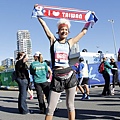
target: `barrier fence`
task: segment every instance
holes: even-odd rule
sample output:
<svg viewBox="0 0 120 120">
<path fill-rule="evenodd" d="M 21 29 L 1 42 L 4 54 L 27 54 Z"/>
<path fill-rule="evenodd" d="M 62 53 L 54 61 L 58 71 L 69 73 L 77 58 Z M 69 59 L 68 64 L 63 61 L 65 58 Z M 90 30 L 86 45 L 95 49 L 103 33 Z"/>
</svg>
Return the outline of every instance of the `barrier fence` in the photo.
<svg viewBox="0 0 120 120">
<path fill-rule="evenodd" d="M 5 86 L 3 87 L 8 87 L 13 86 L 13 87 L 17 86 L 17 83 L 14 81 L 12 81 L 12 71 L 10 72 L 4 72 L 0 73 L 0 87 Z"/>
<path fill-rule="evenodd" d="M 98 67 L 100 63 L 96 63 L 94 64 L 89 64 L 89 85 L 92 86 L 96 86 L 103 85 L 104 84 L 104 80 L 102 76 L 103 75 L 98 72 Z M 10 86 L 14 87 L 18 86 L 16 82 L 14 81 L 12 81 L 12 71 L 8 72 L 4 72 L 0 73 L 0 87 L 3 86 L 8 87 L 12 87 Z M 118 76 L 120 82 L 120 62 L 117 62 L 118 68 Z M 110 81 L 112 84 L 112 73 L 110 73 Z M 73 68 L 74 70 L 74 67 Z"/>
</svg>

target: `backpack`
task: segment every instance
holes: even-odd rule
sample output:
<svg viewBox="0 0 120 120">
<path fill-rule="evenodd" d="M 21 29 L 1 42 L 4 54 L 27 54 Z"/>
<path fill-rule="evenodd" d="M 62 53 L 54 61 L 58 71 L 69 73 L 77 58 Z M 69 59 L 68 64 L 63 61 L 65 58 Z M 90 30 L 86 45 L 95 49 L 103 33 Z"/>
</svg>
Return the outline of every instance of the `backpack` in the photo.
<svg viewBox="0 0 120 120">
<path fill-rule="evenodd" d="M 98 72 L 102 74 L 104 71 L 104 62 L 101 62 L 100 66 L 99 64 Z"/>
<path fill-rule="evenodd" d="M 12 81 L 16 81 L 17 78 L 16 71 L 13 71 L 12 76 Z"/>
</svg>

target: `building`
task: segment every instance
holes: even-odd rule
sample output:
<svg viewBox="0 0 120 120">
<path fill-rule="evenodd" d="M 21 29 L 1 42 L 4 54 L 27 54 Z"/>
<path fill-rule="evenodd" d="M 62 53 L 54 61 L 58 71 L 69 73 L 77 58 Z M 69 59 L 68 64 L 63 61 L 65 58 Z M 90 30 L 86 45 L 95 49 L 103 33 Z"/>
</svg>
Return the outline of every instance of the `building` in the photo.
<svg viewBox="0 0 120 120">
<path fill-rule="evenodd" d="M 1 62 L 1 66 L 5 67 L 6 69 L 9 68 L 9 67 L 14 65 L 14 60 L 11 56 L 10 58 L 8 58 L 4 60 Z"/>
<path fill-rule="evenodd" d="M 19 50 L 15 50 L 14 53 L 14 60 L 16 60 L 18 51 Z"/>
<path fill-rule="evenodd" d="M 89 52 L 77 52 L 79 53 L 71 54 L 70 57 L 70 65 L 74 65 L 76 62 L 80 62 L 78 60 L 78 58 L 82 56 L 84 59 L 88 64 L 99 63 L 101 62 L 103 54 L 105 54 L 105 53 L 101 53 Z M 106 53 L 107 58 L 108 58 L 108 62 L 109 60 L 109 58 L 114 57 L 114 54 L 110 53 Z"/>
<path fill-rule="evenodd" d="M 18 30 L 17 35 L 17 50 L 19 51 L 23 51 L 27 53 L 27 54 L 31 54 L 32 50 L 32 46 L 30 36 L 30 32 L 27 30 Z"/>
<path fill-rule="evenodd" d="M 77 42 L 71 49 L 70 58 L 69 56 L 70 61 L 70 65 L 74 65 L 76 62 L 80 62 L 78 60 L 78 58 L 82 56 L 87 63 L 90 64 L 97 63 L 101 62 L 103 54 L 104 54 L 105 54 L 105 53 L 101 53 L 103 52 L 102 51 L 94 52 L 88 52 L 87 49 L 83 49 L 82 52 L 80 52 L 79 47 L 79 42 Z M 107 53 L 106 52 L 106 55 L 109 59 L 110 57 L 114 57 L 114 54 L 110 53 Z"/>
<path fill-rule="evenodd" d="M 75 54 L 79 52 L 79 42 L 76 43 L 76 45 L 75 43 L 71 49 L 70 55 L 73 54 Z"/>
<path fill-rule="evenodd" d="M 33 61 L 32 50 L 32 43 L 30 37 L 30 32 L 27 30 L 18 30 L 17 35 L 17 49 L 18 50 L 14 51 L 14 58 L 16 58 L 18 52 L 22 52 L 22 51 L 26 53 L 27 54 L 29 59 L 28 60 L 28 64 L 29 66 L 32 61 Z"/>
</svg>

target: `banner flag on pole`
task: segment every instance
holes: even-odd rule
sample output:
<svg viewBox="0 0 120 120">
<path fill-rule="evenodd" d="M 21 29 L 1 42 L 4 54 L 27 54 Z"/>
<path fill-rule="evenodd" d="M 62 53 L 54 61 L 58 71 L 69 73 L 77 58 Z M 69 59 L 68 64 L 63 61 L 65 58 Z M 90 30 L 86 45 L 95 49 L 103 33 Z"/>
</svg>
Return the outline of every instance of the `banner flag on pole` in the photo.
<svg viewBox="0 0 120 120">
<path fill-rule="evenodd" d="M 38 5 L 33 9 L 32 13 L 32 17 L 45 17 L 54 19 L 58 19 L 63 18 L 75 21 L 76 22 L 81 22 L 85 23 L 88 22 L 95 23 L 99 20 L 98 19 L 96 15 L 91 12 L 93 11 L 85 10 L 80 10 L 72 8 L 63 8 L 59 7 L 51 6 Z"/>
</svg>

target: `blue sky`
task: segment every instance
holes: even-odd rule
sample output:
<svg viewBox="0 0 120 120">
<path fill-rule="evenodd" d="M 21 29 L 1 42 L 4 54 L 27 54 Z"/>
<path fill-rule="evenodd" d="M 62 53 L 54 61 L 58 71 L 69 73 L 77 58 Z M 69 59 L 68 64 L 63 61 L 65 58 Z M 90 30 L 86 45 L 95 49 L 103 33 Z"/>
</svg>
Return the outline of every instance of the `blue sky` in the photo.
<svg viewBox="0 0 120 120">
<path fill-rule="evenodd" d="M 115 53 L 113 37 L 112 31 L 112 27 L 110 22 L 108 22 L 108 19 L 112 19 L 115 21 L 113 25 L 114 25 L 114 29 L 117 52 L 120 47 L 119 41 L 120 37 L 120 13 L 119 15 L 120 7 L 120 0 L 0 0 L 0 61 L 10 57 L 14 57 L 14 50 L 16 50 L 17 38 L 16 34 L 18 30 L 29 30 L 31 35 L 33 53 L 33 55 L 35 51 L 40 51 L 43 55 L 45 60 L 46 59 L 50 59 L 49 48 L 49 43 L 47 38 L 42 28 L 36 18 L 31 18 L 31 15 L 34 4 L 38 3 L 39 4 L 47 5 L 52 6 L 57 6 L 69 8 L 74 8 L 78 9 L 95 11 L 96 15 L 98 16 L 99 20 L 94 26 L 94 27 L 89 29 L 86 35 L 79 41 L 80 49 L 81 51 L 84 47 L 85 48 L 90 52 L 97 52 L 98 50 L 102 50 L 103 52 L 114 53 Z M 68 37 L 69 38 L 73 37 L 79 33 L 84 25 L 83 23 L 75 22 L 71 21 L 71 26 L 70 33 Z M 57 27 L 56 22 L 57 24 L 57 20 L 49 19 L 44 18 L 53 33 L 56 35 Z"/>
</svg>

